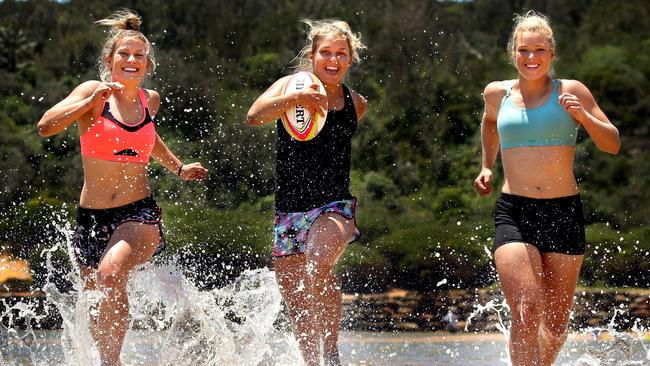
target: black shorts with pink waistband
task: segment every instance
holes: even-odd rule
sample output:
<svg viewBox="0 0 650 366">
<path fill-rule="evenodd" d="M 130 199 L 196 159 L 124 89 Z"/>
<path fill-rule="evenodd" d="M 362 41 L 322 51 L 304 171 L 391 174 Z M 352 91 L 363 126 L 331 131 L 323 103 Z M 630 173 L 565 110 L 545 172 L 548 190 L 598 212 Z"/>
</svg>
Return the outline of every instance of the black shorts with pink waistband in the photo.
<svg viewBox="0 0 650 366">
<path fill-rule="evenodd" d="M 113 234 L 119 226 L 127 222 L 136 222 L 157 226 L 160 234 L 160 242 L 154 255 L 159 253 L 165 248 L 161 219 L 161 210 L 151 195 L 143 199 L 119 207 L 104 209 L 90 209 L 78 207 L 77 212 L 77 222 L 73 242 L 74 254 L 78 263 L 84 267 L 97 269 Z"/>
</svg>

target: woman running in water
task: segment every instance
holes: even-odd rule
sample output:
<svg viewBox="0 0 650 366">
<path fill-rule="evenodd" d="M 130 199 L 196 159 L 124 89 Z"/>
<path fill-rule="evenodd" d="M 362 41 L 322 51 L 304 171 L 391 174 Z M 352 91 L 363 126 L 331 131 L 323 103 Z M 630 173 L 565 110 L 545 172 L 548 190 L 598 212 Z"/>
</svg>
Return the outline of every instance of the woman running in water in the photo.
<svg viewBox="0 0 650 366">
<path fill-rule="evenodd" d="M 588 88 L 577 80 L 552 79 L 549 73 L 555 54 L 555 41 L 547 17 L 532 12 L 516 18 L 508 49 L 518 73 L 518 79 L 493 82 L 487 85 L 484 92 L 485 106 L 481 128 L 483 154 L 481 171 L 473 185 L 482 196 L 492 192 L 492 170 L 500 147 L 505 180 L 496 206 L 494 251 L 497 270 L 502 289 L 511 312 L 512 322 L 509 350 L 512 363 L 516 366 L 552 365 L 566 338 L 568 321 L 573 304 L 574 293 L 585 250 L 585 236 L 582 206 L 573 170 L 577 130 L 582 126 L 600 150 L 613 154 L 620 150 L 619 133 L 599 107 Z"/>
<path fill-rule="evenodd" d="M 338 349 L 338 335 L 341 316 L 341 295 L 333 269 L 348 244 L 359 236 L 354 220 L 356 200 L 349 192 L 351 141 L 358 122 L 366 112 L 366 100 L 342 83 L 351 65 L 359 60 L 358 51 L 365 47 L 346 22 L 335 20 L 305 21 L 309 28 L 307 44 L 301 52 L 301 69 L 313 72 L 325 86 L 327 96 L 318 93 L 316 84 L 295 93 L 282 94 L 282 87 L 290 76 L 279 79 L 254 102 L 247 115 L 249 125 L 259 125 L 278 120 L 276 124 L 277 134 L 274 247 L 276 276 L 294 326 L 294 332 L 307 366 L 320 365 L 321 357 L 326 365 L 340 365 Z M 298 103 L 316 114 L 328 110 L 325 125 L 317 137 L 304 143 L 292 139 L 279 120 L 283 112 Z M 324 349 L 321 355 L 321 341 Z"/>
<path fill-rule="evenodd" d="M 111 27 L 99 61 L 101 81 L 87 81 L 79 85 L 64 99 L 46 112 L 37 125 L 39 135 L 46 137 L 56 135 L 76 121 L 79 128 L 84 180 L 77 216 L 77 224 L 74 239 L 74 251 L 86 288 L 102 290 L 103 294 L 97 305 L 97 316 L 92 322 L 91 333 L 98 348 L 103 366 L 121 365 L 120 354 L 129 321 L 129 308 L 126 287 L 130 272 L 137 266 L 144 263 L 165 247 L 161 223 L 161 211 L 152 196 L 148 181 L 147 165 L 152 157 L 180 179 L 193 180 L 205 178 L 207 171 L 200 163 L 184 164 L 169 150 L 155 130 L 153 118 L 159 109 L 160 97 L 157 91 L 141 88 L 144 78 L 154 72 L 155 65 L 152 44 L 139 30 L 141 19 L 133 12 L 124 10 L 96 23 Z"/>
</svg>

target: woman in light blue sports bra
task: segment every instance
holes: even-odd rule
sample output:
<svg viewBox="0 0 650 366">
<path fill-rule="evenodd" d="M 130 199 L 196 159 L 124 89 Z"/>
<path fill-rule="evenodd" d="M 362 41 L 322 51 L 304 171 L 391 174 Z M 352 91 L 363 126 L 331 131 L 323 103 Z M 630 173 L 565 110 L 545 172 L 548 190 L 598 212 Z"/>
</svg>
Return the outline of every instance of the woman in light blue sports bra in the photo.
<svg viewBox="0 0 650 366">
<path fill-rule="evenodd" d="M 582 126 L 599 149 L 616 155 L 620 148 L 618 132 L 599 107 L 588 89 L 577 80 L 552 80 L 549 72 L 555 52 L 553 33 L 545 16 L 530 11 L 525 16 L 518 16 L 508 47 L 518 73 L 517 80 L 492 82 L 484 89 L 485 107 L 481 128 L 483 154 L 481 172 L 473 183 L 478 192 L 484 196 L 492 192 L 492 169 L 500 149 L 505 180 L 495 211 L 495 235 L 493 251 L 501 287 L 511 311 L 510 357 L 513 365 L 552 365 L 564 343 L 575 290 L 585 248 L 584 221 L 581 202 L 573 170 L 575 146 L 578 129 Z"/>
</svg>

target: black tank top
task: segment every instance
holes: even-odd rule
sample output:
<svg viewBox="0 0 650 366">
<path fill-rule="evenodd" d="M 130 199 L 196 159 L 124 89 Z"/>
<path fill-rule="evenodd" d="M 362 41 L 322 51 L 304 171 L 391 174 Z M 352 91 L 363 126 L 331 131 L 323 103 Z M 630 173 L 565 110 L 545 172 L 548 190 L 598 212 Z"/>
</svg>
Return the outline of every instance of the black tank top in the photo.
<svg viewBox="0 0 650 366">
<path fill-rule="evenodd" d="M 277 136 L 275 206 L 277 211 L 285 213 L 292 212 L 304 212 L 314 208 L 322 206 L 334 201 L 352 198 L 349 189 L 349 180 L 351 149 L 351 140 L 357 126 L 357 119 L 353 100 L 347 87 L 342 84 L 345 104 L 343 108 L 337 111 L 329 110 L 326 121 L 320 133 L 314 139 L 304 142 L 294 140 L 286 131 L 281 121 L 277 121 L 276 126 Z"/>
</svg>

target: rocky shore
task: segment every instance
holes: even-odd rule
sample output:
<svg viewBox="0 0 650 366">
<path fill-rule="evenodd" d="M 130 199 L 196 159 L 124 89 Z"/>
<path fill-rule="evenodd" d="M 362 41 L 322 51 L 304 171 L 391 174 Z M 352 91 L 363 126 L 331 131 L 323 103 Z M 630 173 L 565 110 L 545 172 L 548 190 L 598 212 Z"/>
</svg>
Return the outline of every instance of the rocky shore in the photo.
<svg viewBox="0 0 650 366">
<path fill-rule="evenodd" d="M 477 312 L 479 308 L 489 303 L 499 305 L 503 302 L 503 296 L 500 291 L 484 289 L 443 291 L 424 293 L 396 289 L 385 293 L 375 294 L 345 294 L 343 302 L 343 327 L 348 330 L 379 331 L 428 331 L 453 330 L 464 331 L 466 326 L 468 331 L 496 331 L 500 316 L 506 322 L 508 315 L 504 309 L 500 313 L 493 309 Z M 629 330 L 636 323 L 647 328 L 650 324 L 650 291 L 630 291 L 596 290 L 591 289 L 576 291 L 574 310 L 570 324 L 571 329 L 584 329 L 590 327 L 607 327 L 617 311 L 615 323 L 618 330 Z M 476 312 L 469 323 L 467 320 Z"/>
<path fill-rule="evenodd" d="M 439 291 L 422 293 L 398 289 L 394 289 L 384 293 L 372 294 L 344 294 L 343 299 L 343 316 L 342 327 L 347 330 L 368 331 L 430 331 L 453 330 L 464 331 L 466 326 L 468 331 L 497 331 L 500 317 L 506 322 L 508 316 L 505 310 L 498 312 L 492 309 L 476 313 L 468 323 L 469 317 L 485 304 L 502 304 L 503 297 L 499 290 L 484 289 Z M 570 325 L 572 329 L 584 329 L 590 327 L 607 327 L 616 311 L 616 330 L 629 330 L 636 323 L 640 326 L 650 327 L 650 290 L 635 290 L 625 291 L 588 289 L 576 291 L 574 310 Z M 46 302 L 42 292 L 20 291 L 22 292 L 0 292 L 0 315 L 5 315 L 1 320 L 6 324 L 7 319 L 6 308 L 12 306 L 18 302 L 26 302 L 40 314 L 50 314 L 43 318 L 39 324 L 40 328 L 48 329 L 59 328 L 62 324 L 55 307 Z"/>
</svg>

